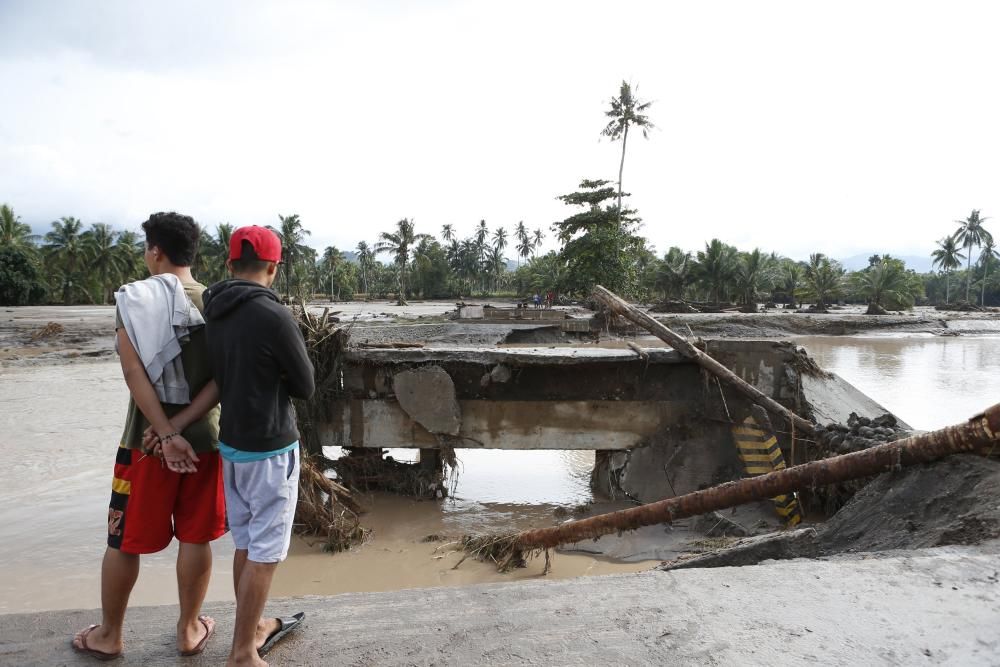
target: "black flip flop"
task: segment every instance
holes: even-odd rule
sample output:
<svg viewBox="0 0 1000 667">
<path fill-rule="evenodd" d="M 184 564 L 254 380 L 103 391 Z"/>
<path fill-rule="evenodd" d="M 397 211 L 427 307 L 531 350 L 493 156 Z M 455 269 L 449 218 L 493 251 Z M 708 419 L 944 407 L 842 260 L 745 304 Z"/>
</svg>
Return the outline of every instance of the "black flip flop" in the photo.
<svg viewBox="0 0 1000 667">
<path fill-rule="evenodd" d="M 279 624 L 279 628 L 269 636 L 265 642 L 258 650 L 258 656 L 263 657 L 283 638 L 302 624 L 305 616 L 304 612 L 299 612 L 288 618 L 278 618 Z"/>
</svg>

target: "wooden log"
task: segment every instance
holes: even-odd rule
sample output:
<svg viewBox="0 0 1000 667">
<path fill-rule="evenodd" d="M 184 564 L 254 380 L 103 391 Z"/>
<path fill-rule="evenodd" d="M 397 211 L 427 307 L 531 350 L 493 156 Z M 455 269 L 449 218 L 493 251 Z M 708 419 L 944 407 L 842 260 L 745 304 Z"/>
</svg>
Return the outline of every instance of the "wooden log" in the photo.
<svg viewBox="0 0 1000 667">
<path fill-rule="evenodd" d="M 691 359 L 758 405 L 762 406 L 770 412 L 793 424 L 795 428 L 807 434 L 814 434 L 815 425 L 786 408 L 745 381 L 709 355 L 698 349 L 686 339 L 649 315 L 629 304 L 599 284 L 594 291 L 594 297 L 615 313 L 631 321 L 667 343 L 684 356 Z"/>
<path fill-rule="evenodd" d="M 752 478 L 744 479 L 638 507 L 567 523 L 554 527 L 527 531 L 517 534 L 512 541 L 521 549 L 546 549 L 587 539 L 596 539 L 604 535 L 712 512 L 806 488 L 864 478 L 901 467 L 932 461 L 955 453 L 984 453 L 982 449 L 1000 444 L 1000 404 L 996 404 L 966 422 L 845 455 L 819 460 Z"/>
</svg>

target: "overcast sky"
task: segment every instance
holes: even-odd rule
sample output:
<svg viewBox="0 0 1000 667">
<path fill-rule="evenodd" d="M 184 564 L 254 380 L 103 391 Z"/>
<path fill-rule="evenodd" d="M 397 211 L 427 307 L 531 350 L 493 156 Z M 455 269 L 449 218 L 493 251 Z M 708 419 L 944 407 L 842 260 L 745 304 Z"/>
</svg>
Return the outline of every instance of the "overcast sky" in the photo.
<svg viewBox="0 0 1000 667">
<path fill-rule="evenodd" d="M 349 249 L 410 216 L 421 232 L 438 233 L 445 222 L 467 235 L 482 217 L 491 226 L 544 228 L 570 211 L 554 198 L 586 178 L 616 179 L 620 146 L 600 137 L 606 107 L 624 78 L 636 84 L 657 127 L 646 140 L 630 137 L 623 182 L 644 222 L 643 232 L 662 254 L 671 244 L 694 250 L 714 235 L 747 250 L 755 246 L 800 258 L 818 250 L 839 257 L 875 250 L 924 255 L 974 207 L 993 217 L 986 227 L 1000 234 L 1000 3 L 986 2 L 571 2 L 176 2 L 0 0 L 0 197 L 38 231 L 65 214 L 133 229 L 152 211 L 177 209 L 206 224 L 276 224 L 278 214 L 300 213 L 314 246 Z"/>
</svg>

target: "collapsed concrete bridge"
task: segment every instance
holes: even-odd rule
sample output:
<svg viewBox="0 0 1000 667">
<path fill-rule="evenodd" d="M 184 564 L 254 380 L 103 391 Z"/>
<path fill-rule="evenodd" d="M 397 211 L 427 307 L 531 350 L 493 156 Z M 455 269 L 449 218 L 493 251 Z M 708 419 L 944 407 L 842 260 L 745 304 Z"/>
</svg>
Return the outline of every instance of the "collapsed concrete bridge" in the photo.
<svg viewBox="0 0 1000 667">
<path fill-rule="evenodd" d="M 731 437 L 731 426 L 750 414 L 751 402 L 715 381 L 696 364 L 670 348 L 538 347 L 495 348 L 443 346 L 411 349 L 346 349 L 342 361 L 342 389 L 318 428 L 322 443 L 353 449 L 419 448 L 427 455 L 444 448 L 535 449 L 581 449 L 597 451 L 594 479 L 596 489 L 612 494 L 622 492 L 645 503 L 742 476 L 742 467 Z M 738 375 L 786 407 L 817 422 L 845 421 L 851 412 L 875 418 L 886 410 L 838 377 L 820 371 L 800 349 L 786 342 L 717 340 L 706 342 L 706 351 Z M 806 442 L 778 424 L 778 441 L 791 462 L 804 459 Z"/>
</svg>

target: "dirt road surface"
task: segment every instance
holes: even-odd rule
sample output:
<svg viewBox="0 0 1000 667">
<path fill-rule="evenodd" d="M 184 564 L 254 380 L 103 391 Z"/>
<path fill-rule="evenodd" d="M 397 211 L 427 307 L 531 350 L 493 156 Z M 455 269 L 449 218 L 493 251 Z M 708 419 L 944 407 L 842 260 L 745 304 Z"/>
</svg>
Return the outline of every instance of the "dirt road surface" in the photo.
<svg viewBox="0 0 1000 667">
<path fill-rule="evenodd" d="M 996 665 L 1000 659 L 1000 556 L 995 543 L 981 547 L 957 547 L 816 561 L 800 560 L 746 567 L 655 572 L 557 581 L 539 580 L 530 582 L 274 600 L 271 613 L 307 612 L 307 625 L 270 654 L 271 665 L 422 665 L 735 664 Z M 14 665 L 93 664 L 92 659 L 73 655 L 69 643 L 71 632 L 99 619 L 96 610 L 0 616 L 0 663 Z M 215 665 L 223 663 L 233 624 L 233 605 L 213 604 L 205 610 L 219 620 L 218 634 L 201 658 L 178 659 L 173 650 L 174 607 L 141 607 L 128 612 L 125 665 Z"/>
</svg>

